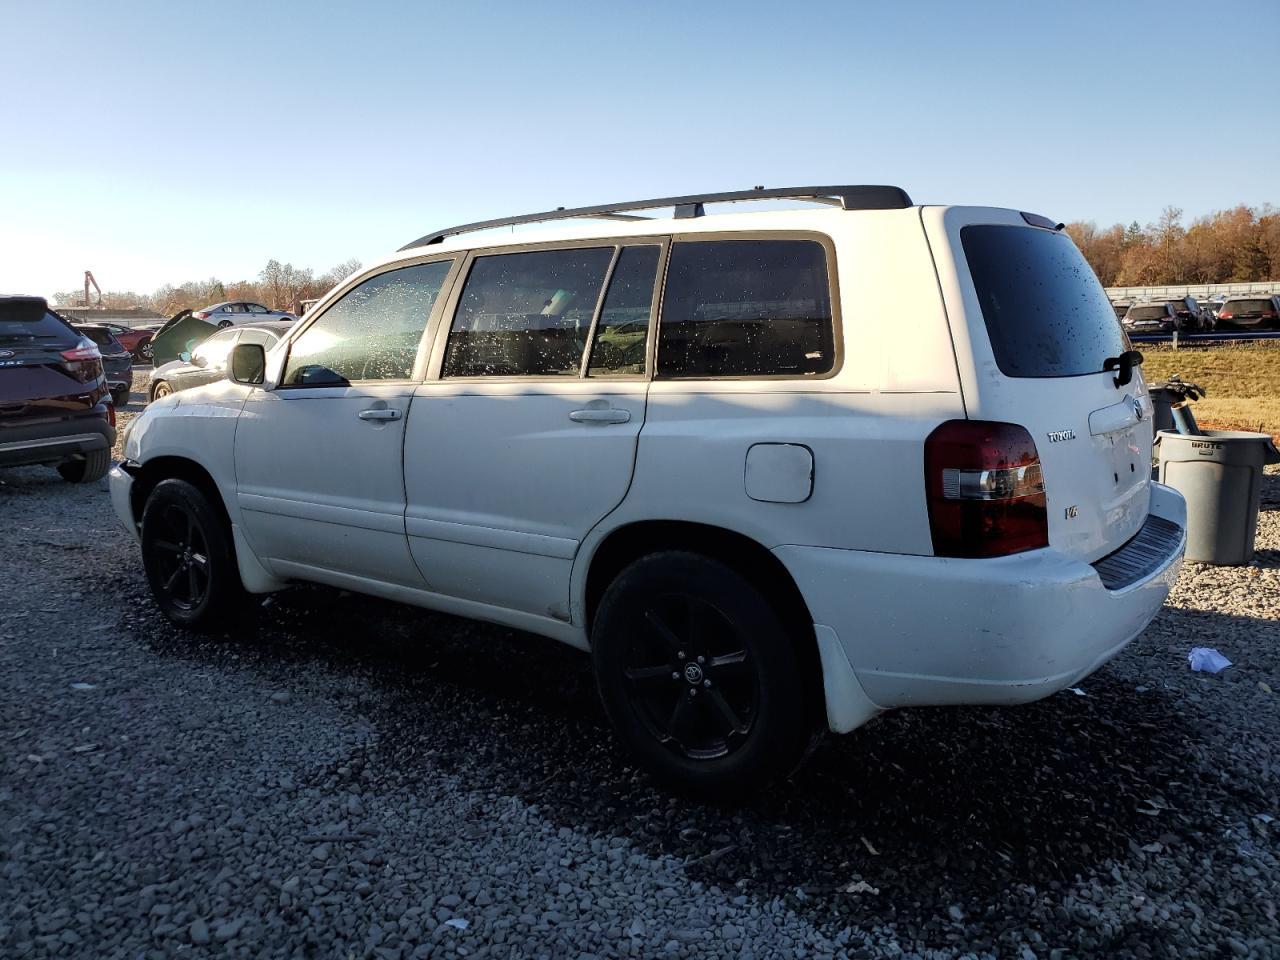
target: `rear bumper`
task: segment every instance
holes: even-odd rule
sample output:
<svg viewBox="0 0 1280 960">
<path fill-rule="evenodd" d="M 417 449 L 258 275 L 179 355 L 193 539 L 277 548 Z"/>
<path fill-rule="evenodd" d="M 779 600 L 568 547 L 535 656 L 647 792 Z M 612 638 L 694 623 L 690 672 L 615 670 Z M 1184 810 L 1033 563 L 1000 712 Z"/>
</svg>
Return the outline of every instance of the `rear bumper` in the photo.
<svg viewBox="0 0 1280 960">
<path fill-rule="evenodd" d="M 958 704 L 1012 704 L 1037 700 L 1074 684 L 1106 662 L 1143 631 L 1160 608 L 1180 570 L 1186 539 L 1185 501 L 1174 491 L 1157 483 L 1152 487 L 1151 512 L 1181 530 L 1165 556 L 1150 564 L 1141 576 L 1119 589 L 1107 589 L 1095 567 L 1048 548 L 996 559 L 973 560 L 881 554 L 786 545 L 774 550 L 800 586 L 820 633 L 829 628 L 838 638 L 862 692 L 876 707 Z"/>
<path fill-rule="evenodd" d="M 65 420 L 43 421 L 30 424 L 9 424 L 0 429 L 0 466 L 7 467 L 58 462 L 97 450 L 111 448 L 117 434 L 104 417 L 85 416 Z"/>
</svg>

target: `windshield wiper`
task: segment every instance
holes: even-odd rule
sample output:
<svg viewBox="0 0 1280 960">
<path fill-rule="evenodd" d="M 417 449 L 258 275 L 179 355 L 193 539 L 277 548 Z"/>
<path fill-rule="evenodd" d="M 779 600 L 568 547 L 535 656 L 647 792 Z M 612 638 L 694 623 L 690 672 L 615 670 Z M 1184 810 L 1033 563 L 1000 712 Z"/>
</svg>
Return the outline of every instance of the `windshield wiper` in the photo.
<svg viewBox="0 0 1280 960">
<path fill-rule="evenodd" d="M 1114 381 L 1116 387 L 1122 387 L 1131 382 L 1134 368 L 1141 365 L 1144 358 L 1140 351 L 1128 350 L 1115 357 L 1108 358 L 1104 361 L 1103 372 L 1108 372 L 1114 369 L 1118 371 Z"/>
</svg>

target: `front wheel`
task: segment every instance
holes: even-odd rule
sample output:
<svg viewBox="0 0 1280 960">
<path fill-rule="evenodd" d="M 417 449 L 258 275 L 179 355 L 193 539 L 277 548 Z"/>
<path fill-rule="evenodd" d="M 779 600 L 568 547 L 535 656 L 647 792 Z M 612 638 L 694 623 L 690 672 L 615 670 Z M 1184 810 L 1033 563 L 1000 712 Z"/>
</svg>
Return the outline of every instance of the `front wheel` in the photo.
<svg viewBox="0 0 1280 960">
<path fill-rule="evenodd" d="M 169 395 L 173 392 L 171 387 L 166 381 L 159 381 L 153 387 L 151 393 L 151 400 L 154 401 Z"/>
<path fill-rule="evenodd" d="M 604 707 L 620 738 L 651 773 L 670 784 L 696 793 L 716 794 L 759 787 L 792 771 L 804 756 L 815 726 L 804 692 L 803 668 L 795 646 L 799 639 L 789 635 L 773 605 L 746 577 L 719 561 L 693 553 L 671 551 L 645 556 L 625 569 L 606 590 L 592 628 L 593 662 Z"/>
<path fill-rule="evenodd" d="M 183 480 L 167 479 L 157 484 L 148 497 L 143 512 L 141 538 L 143 564 L 154 598 L 164 614 L 176 624 L 195 629 L 211 628 L 223 624 L 244 607 L 244 595 L 227 526 L 217 509 L 197 487 Z"/>
</svg>

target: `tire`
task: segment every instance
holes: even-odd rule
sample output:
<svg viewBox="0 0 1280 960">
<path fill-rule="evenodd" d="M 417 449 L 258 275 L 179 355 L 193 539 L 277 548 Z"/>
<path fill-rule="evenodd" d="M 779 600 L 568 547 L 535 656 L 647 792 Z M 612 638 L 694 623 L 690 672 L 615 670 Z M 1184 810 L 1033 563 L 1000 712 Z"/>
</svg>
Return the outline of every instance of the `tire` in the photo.
<svg viewBox="0 0 1280 960">
<path fill-rule="evenodd" d="M 165 381 L 158 381 L 152 388 L 150 399 L 153 402 L 164 397 L 169 395 L 173 392 L 171 386 Z"/>
<path fill-rule="evenodd" d="M 84 459 L 68 461 L 57 466 L 57 470 L 63 479 L 71 483 L 88 483 L 102 479 L 108 472 L 111 462 L 111 451 L 106 448 L 85 453 Z"/>
<path fill-rule="evenodd" d="M 122 407 L 128 404 L 130 396 L 130 390 L 124 389 L 117 391 L 113 391 L 111 395 L 113 403 L 116 407 Z"/>
<path fill-rule="evenodd" d="M 135 352 L 135 358 L 141 362 L 150 362 L 153 352 L 152 344 L 150 339 L 146 339 L 139 343 Z"/>
<path fill-rule="evenodd" d="M 247 609 L 246 596 L 239 575 L 228 527 L 219 511 L 197 487 L 183 480 L 169 479 L 159 483 L 149 494 L 143 511 L 141 541 L 143 563 L 153 596 L 162 612 L 174 623 L 191 629 L 204 630 L 223 625 Z"/>
<path fill-rule="evenodd" d="M 224 320 L 217 323 L 218 329 L 225 329 L 231 327 L 234 323 L 230 320 Z"/>
<path fill-rule="evenodd" d="M 806 700 L 803 670 L 796 646 L 773 605 L 749 580 L 723 563 L 697 554 L 673 551 L 647 555 L 623 570 L 604 593 L 591 630 L 593 664 L 603 705 L 620 739 L 647 770 L 666 784 L 694 794 L 713 795 L 757 789 L 792 772 L 806 755 L 815 727 Z"/>
</svg>

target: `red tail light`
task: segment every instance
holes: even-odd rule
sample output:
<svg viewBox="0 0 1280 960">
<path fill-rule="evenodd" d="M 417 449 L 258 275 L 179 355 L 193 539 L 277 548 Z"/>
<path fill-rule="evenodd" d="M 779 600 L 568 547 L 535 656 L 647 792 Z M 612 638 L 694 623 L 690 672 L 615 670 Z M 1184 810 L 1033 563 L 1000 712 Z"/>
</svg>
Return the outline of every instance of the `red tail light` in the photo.
<svg viewBox="0 0 1280 960">
<path fill-rule="evenodd" d="M 69 362 L 77 362 L 99 360 L 101 359 L 101 354 L 96 345 L 88 343 L 83 343 L 75 347 L 61 352 L 62 359 Z"/>
<path fill-rule="evenodd" d="M 1224 312 L 1219 312 L 1218 317 L 1220 319 L 1231 319 L 1234 315 L 1230 312 Z"/>
<path fill-rule="evenodd" d="M 971 420 L 954 420 L 941 424 L 926 438 L 924 456 L 926 491 L 934 553 L 939 556 L 976 558 L 1002 556 L 1048 546 L 1048 521 L 1041 467 L 1034 441 L 1025 428 L 1014 424 Z"/>
<path fill-rule="evenodd" d="M 200 319 L 208 319 L 209 313 L 205 311 L 196 311 L 192 313 L 193 317 Z"/>
<path fill-rule="evenodd" d="M 117 422 L 117 415 L 114 403 L 108 401 L 105 405 L 109 425 L 114 428 Z"/>
</svg>

